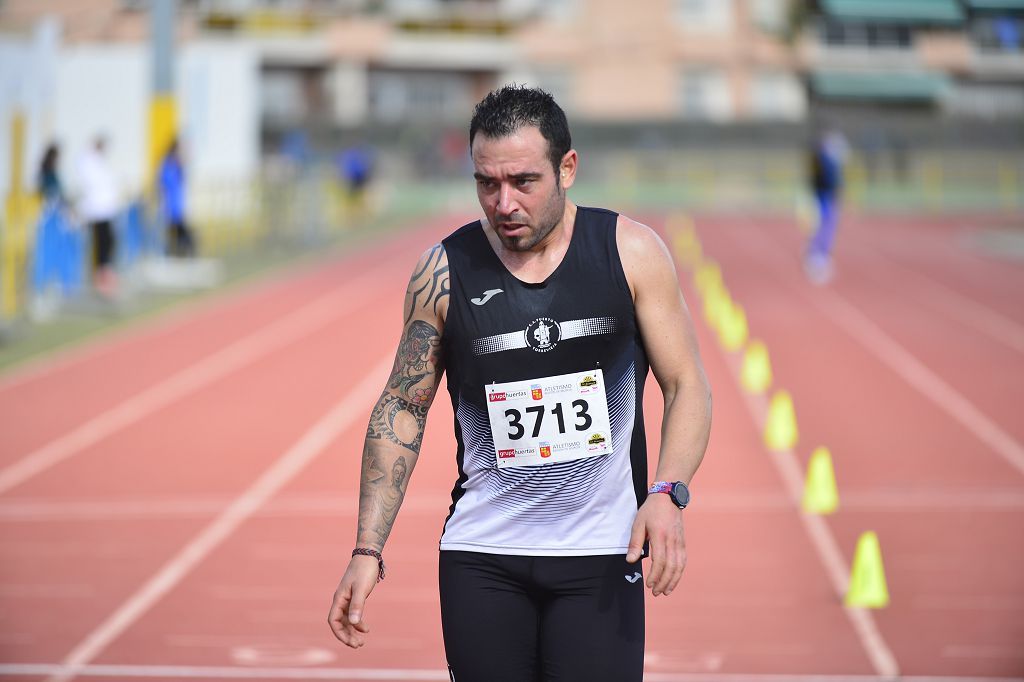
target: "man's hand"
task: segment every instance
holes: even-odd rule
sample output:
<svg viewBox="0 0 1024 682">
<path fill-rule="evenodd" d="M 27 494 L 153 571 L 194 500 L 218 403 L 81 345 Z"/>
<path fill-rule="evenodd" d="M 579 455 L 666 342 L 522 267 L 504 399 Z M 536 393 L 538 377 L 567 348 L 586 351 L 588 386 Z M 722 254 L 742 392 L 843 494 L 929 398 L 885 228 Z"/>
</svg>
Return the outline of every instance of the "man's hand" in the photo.
<svg viewBox="0 0 1024 682">
<path fill-rule="evenodd" d="M 378 563 L 375 557 L 359 555 L 353 557 L 335 593 L 329 615 L 328 622 L 336 638 L 351 648 L 359 648 L 365 643 L 363 635 L 369 633 L 369 628 L 363 619 L 363 612 L 366 600 L 376 584 L 378 575 Z"/>
<path fill-rule="evenodd" d="M 642 555 L 644 540 L 649 540 L 652 563 L 646 583 L 654 596 L 671 594 L 681 578 L 686 562 L 686 553 L 681 509 L 680 511 L 666 494 L 651 494 L 638 511 L 633 524 L 626 560 L 631 563 L 638 561 Z"/>
</svg>

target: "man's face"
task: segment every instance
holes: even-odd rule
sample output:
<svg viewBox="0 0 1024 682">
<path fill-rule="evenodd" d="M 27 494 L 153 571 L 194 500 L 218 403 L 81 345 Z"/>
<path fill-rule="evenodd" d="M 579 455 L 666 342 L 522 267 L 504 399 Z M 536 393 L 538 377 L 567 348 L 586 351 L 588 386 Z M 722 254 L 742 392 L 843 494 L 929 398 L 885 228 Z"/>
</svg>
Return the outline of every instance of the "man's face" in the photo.
<svg viewBox="0 0 1024 682">
<path fill-rule="evenodd" d="M 530 126 L 521 129 L 506 137 L 493 138 L 478 134 L 473 138 L 472 153 L 478 198 L 488 221 L 507 250 L 527 252 L 547 237 L 563 218 L 565 207 L 565 191 L 574 181 L 576 154 L 570 150 L 562 160 L 561 178 L 557 178 L 548 155 L 548 144 L 537 127 Z"/>
</svg>

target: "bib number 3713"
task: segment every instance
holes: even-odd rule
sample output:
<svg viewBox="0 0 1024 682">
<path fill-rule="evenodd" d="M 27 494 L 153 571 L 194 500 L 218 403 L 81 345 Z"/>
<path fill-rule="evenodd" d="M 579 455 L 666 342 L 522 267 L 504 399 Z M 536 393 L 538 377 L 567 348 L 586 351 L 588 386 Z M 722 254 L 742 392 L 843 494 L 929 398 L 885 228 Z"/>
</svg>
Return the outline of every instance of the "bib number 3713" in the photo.
<svg viewBox="0 0 1024 682">
<path fill-rule="evenodd" d="M 492 385 L 486 387 L 489 420 L 495 447 L 496 465 L 501 468 L 540 465 L 552 462 L 567 461 L 606 454 L 612 450 L 606 391 L 602 370 L 589 371 Z"/>
</svg>

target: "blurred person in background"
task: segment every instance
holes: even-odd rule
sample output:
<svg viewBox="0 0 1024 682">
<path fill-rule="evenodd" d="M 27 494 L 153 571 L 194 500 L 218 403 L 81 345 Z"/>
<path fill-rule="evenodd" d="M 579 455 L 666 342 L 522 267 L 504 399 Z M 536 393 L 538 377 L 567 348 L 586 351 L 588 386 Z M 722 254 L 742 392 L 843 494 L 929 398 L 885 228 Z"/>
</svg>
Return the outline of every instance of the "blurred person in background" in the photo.
<svg viewBox="0 0 1024 682">
<path fill-rule="evenodd" d="M 115 270 L 116 241 L 114 222 L 120 210 L 119 192 L 114 174 L 106 158 L 107 138 L 97 134 L 92 145 L 81 157 L 78 164 L 78 177 L 80 190 L 79 211 L 81 217 L 90 227 L 92 242 L 94 287 L 99 294 L 105 297 L 114 297 L 117 286 Z"/>
<path fill-rule="evenodd" d="M 63 206 L 65 202 L 65 193 L 59 174 L 59 146 L 55 143 L 51 143 L 46 146 L 37 176 L 37 190 L 44 204 L 52 204 Z"/>
<path fill-rule="evenodd" d="M 847 153 L 848 145 L 844 136 L 835 128 L 828 128 L 815 141 L 810 154 L 810 179 L 818 217 L 815 230 L 808 243 L 804 258 L 804 268 L 809 279 L 816 284 L 824 284 L 831 280 L 834 273 L 832 254 L 838 221 L 839 202 L 843 181 L 843 167 Z"/>
<path fill-rule="evenodd" d="M 357 143 L 343 150 L 336 159 L 338 170 L 345 184 L 350 205 L 355 208 L 360 209 L 364 207 L 367 187 L 372 177 L 373 163 L 373 155 L 369 146 L 364 143 Z"/>
<path fill-rule="evenodd" d="M 692 325 L 668 248 L 650 228 L 609 210 L 577 206 L 566 198 L 579 168 L 564 112 L 544 91 L 512 85 L 490 93 L 476 107 L 468 134 L 477 192 L 484 217 L 466 225 L 424 253 L 410 278 L 404 305 L 405 325 L 390 379 L 372 411 L 364 443 L 356 546 L 333 599 L 328 621 L 336 637 L 351 648 L 362 646 L 369 631 L 364 613 L 368 596 L 384 575 L 383 552 L 419 454 L 428 411 L 444 372 L 455 413 L 458 477 L 440 540 L 439 572 L 442 628 L 450 674 L 457 682 L 530 682 L 539 680 L 641 682 L 645 636 L 643 557 L 648 549 L 653 562 L 646 584 L 655 596 L 672 594 L 686 564 L 682 509 L 689 503 L 689 483 L 704 456 L 710 429 L 711 400 Z M 661 447 L 654 483 L 649 488 L 642 397 L 649 367 L 665 395 Z"/>
<path fill-rule="evenodd" d="M 190 257 L 195 255 L 195 241 L 194 236 L 186 220 L 186 177 L 178 139 L 174 137 L 161 163 L 159 171 L 159 179 L 164 215 L 167 224 L 166 245 L 168 255 L 176 257 Z"/>
</svg>

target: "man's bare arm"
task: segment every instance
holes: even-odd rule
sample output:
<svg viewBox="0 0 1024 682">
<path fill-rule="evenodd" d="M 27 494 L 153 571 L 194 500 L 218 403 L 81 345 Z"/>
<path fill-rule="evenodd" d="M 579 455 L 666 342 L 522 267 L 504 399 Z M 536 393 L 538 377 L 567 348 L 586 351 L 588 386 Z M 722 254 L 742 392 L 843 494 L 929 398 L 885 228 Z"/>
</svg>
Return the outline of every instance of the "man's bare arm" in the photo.
<svg viewBox="0 0 1024 682">
<path fill-rule="evenodd" d="M 443 248 L 439 243 L 422 256 L 410 280 L 405 299 L 405 324 L 390 377 L 370 416 L 363 449 L 357 545 L 381 551 L 392 529 L 420 451 L 427 415 L 443 372 L 441 352 L 441 330 L 448 297 L 448 267 Z"/>
<path fill-rule="evenodd" d="M 441 338 L 449 298 L 447 257 L 439 243 L 423 254 L 412 275 L 405 295 L 404 326 L 390 377 L 370 416 L 363 448 L 360 488 L 360 501 L 356 545 L 381 552 L 392 530 L 420 451 L 428 412 L 443 373 Z M 358 555 L 353 557 L 335 593 L 328 620 L 332 631 L 339 640 L 353 648 L 362 646 L 369 629 L 362 617 L 365 602 L 377 582 L 377 565 L 374 557 Z"/>
<path fill-rule="evenodd" d="M 647 227 L 620 216 L 618 242 L 623 265 L 633 292 L 638 323 L 652 370 L 663 392 L 665 405 L 663 418 L 661 446 L 655 480 L 690 482 L 700 464 L 707 446 L 711 421 L 711 391 L 700 359 L 694 327 L 682 296 L 670 253 L 657 235 Z M 669 594 L 676 586 L 685 566 L 686 556 L 682 516 L 666 495 L 651 495 L 638 513 L 627 559 L 638 559 L 645 537 L 650 543 L 653 562 L 647 581 L 654 595 Z"/>
</svg>

